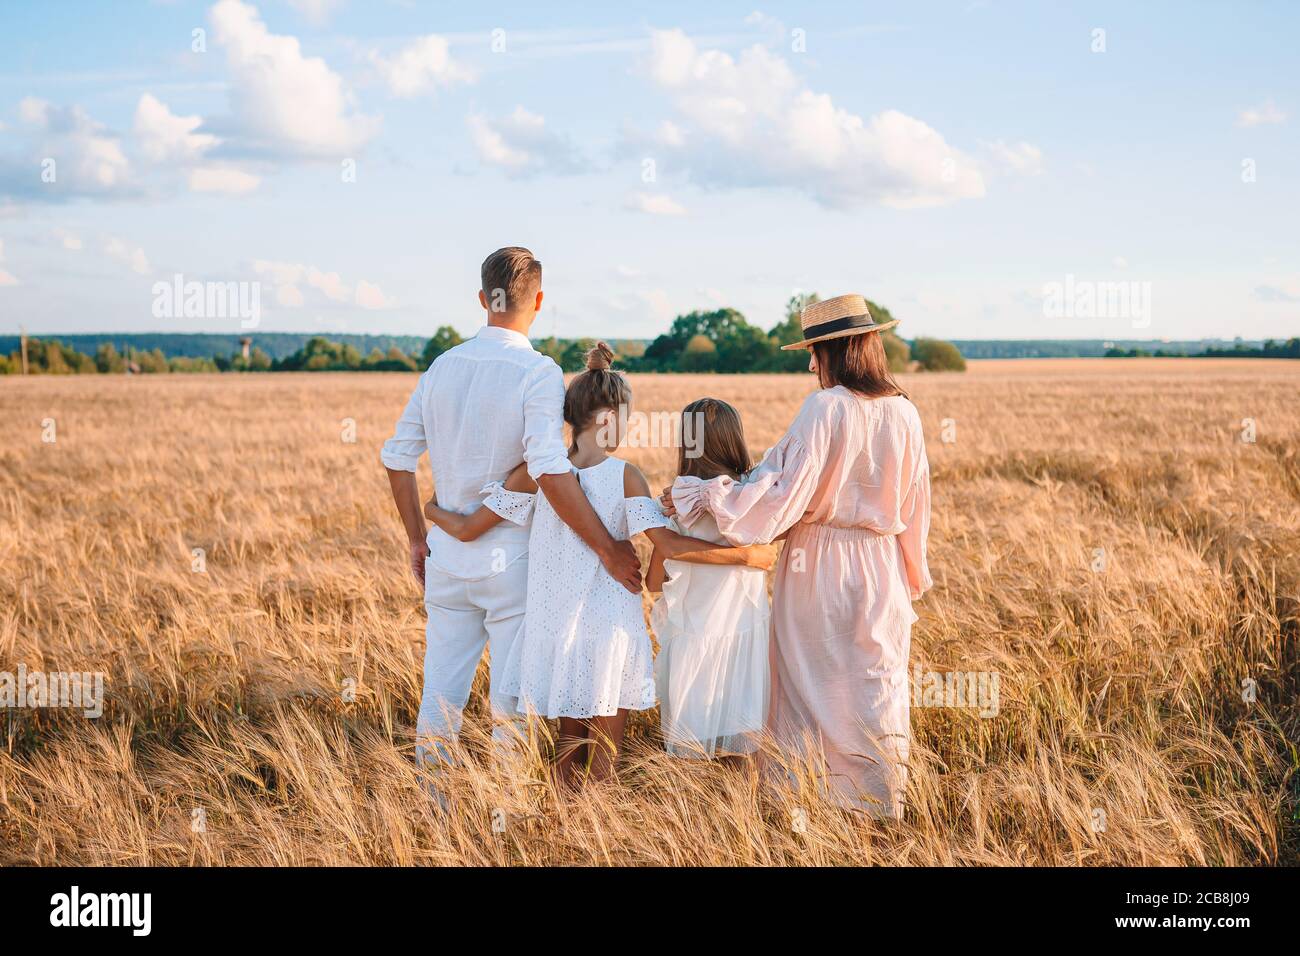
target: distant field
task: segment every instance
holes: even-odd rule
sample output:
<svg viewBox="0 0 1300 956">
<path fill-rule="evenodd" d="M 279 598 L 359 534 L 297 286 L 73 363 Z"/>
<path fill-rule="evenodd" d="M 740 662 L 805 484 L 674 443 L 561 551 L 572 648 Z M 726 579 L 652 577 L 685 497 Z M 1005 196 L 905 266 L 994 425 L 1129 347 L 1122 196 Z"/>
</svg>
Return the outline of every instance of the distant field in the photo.
<svg viewBox="0 0 1300 956">
<path fill-rule="evenodd" d="M 410 737 L 421 677 L 423 613 L 377 454 L 416 376 L 354 373 L 0 378 L 0 669 L 107 671 L 107 709 L 98 721 L 64 709 L 0 713 L 0 863 L 132 864 L 687 863 L 742 864 L 1263 864 L 1300 862 L 1300 650 L 1300 362 L 1214 359 L 972 361 L 969 374 L 903 376 L 924 421 L 934 481 L 933 590 L 919 603 L 912 662 L 927 670 L 997 671 L 1001 713 L 985 720 L 971 710 L 917 707 L 907 819 L 888 829 L 822 804 L 803 774 L 787 793 L 760 795 L 744 776 L 659 754 L 655 714 L 636 719 L 620 785 L 561 804 L 545 784 L 538 764 L 495 769 L 482 760 L 482 671 L 449 817 L 431 815 L 410 756 Z M 673 410 L 704 394 L 736 403 L 756 454 L 775 442 L 814 383 L 809 375 L 633 376 L 636 409 Z M 671 449 L 629 450 L 657 487 L 671 478 Z M 494 833 L 494 811 L 510 823 Z"/>
</svg>

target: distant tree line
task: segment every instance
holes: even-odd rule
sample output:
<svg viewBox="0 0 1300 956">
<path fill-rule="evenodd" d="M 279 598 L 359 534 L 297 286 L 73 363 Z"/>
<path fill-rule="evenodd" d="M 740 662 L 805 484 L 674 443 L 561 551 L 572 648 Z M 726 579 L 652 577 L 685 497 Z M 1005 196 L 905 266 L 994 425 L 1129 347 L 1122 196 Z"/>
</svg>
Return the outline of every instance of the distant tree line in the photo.
<svg viewBox="0 0 1300 956">
<path fill-rule="evenodd" d="M 1109 358 L 1158 357 L 1187 357 L 1193 354 L 1202 357 L 1275 358 L 1300 359 L 1300 338 L 1294 337 L 1282 342 L 1272 339 L 1265 340 L 1260 347 L 1250 346 L 1239 340 L 1231 348 L 1207 347 L 1202 352 L 1190 353 L 1184 350 L 1162 349 L 1147 350 L 1140 347 L 1128 349 L 1118 347 L 1107 349 L 1104 355 Z"/>
<path fill-rule="evenodd" d="M 111 343 L 100 343 L 92 357 L 56 340 L 28 339 L 28 368 L 31 373 L 48 374 L 219 372 L 340 371 L 420 371 L 463 339 L 451 326 L 441 326 L 418 354 L 392 345 L 386 351 L 374 346 L 366 355 L 353 343 L 314 335 L 292 353 L 275 358 L 249 340 L 235 355 L 218 353 L 209 358 L 165 357 L 160 347 L 146 351 L 128 346 L 122 353 Z M 809 356 L 805 350 L 782 351 L 780 347 L 802 339 L 799 312 L 818 299 L 815 294 L 791 297 L 784 318 L 767 332 L 748 323 L 738 310 L 726 308 L 677 316 L 670 329 L 647 345 L 636 340 L 612 340 L 620 369 L 639 372 L 769 372 L 804 371 Z M 920 337 L 910 344 L 890 330 L 880 333 L 891 370 L 965 370 L 965 358 L 951 342 Z M 577 372 L 585 367 L 585 354 L 595 343 L 594 338 L 562 339 L 553 336 L 534 341 L 535 348 L 553 358 L 565 372 Z M 20 349 L 0 357 L 0 374 L 14 374 L 23 371 Z M 868 303 L 876 322 L 890 322 L 893 318 L 887 308 Z"/>
<path fill-rule="evenodd" d="M 787 303 L 785 318 L 768 331 L 749 324 L 739 310 L 724 308 L 706 312 L 696 311 L 677 317 L 668 331 L 644 347 L 639 343 L 611 342 L 618 356 L 619 367 L 636 372 L 782 372 L 806 370 L 809 356 L 805 350 L 782 351 L 781 346 L 802 340 L 799 312 L 819 299 L 815 294 L 793 296 Z M 880 333 L 891 370 L 965 370 L 965 361 L 952 343 L 934 339 L 917 339 L 910 345 L 891 330 Z M 586 350 L 594 344 L 595 339 L 564 340 L 544 339 L 534 345 L 557 361 L 566 372 L 582 369 Z M 871 302 L 867 303 L 876 322 L 889 322 L 894 319 L 888 309 Z"/>
</svg>

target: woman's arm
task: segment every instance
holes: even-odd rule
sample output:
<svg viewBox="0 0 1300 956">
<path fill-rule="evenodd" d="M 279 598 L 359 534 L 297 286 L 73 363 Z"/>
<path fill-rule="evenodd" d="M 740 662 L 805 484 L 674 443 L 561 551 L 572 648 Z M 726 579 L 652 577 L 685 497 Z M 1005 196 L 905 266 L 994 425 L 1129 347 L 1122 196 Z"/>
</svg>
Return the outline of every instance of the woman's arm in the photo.
<svg viewBox="0 0 1300 956">
<path fill-rule="evenodd" d="M 743 566 L 765 570 L 770 570 L 779 558 L 780 548 L 776 543 L 736 547 L 721 545 L 710 545 L 709 549 L 679 553 L 672 558 L 676 560 L 696 564 L 722 566 Z"/>
<path fill-rule="evenodd" d="M 820 393 L 816 393 L 807 400 L 789 431 L 740 483 L 725 475 L 707 481 L 688 476 L 679 477 L 673 484 L 670 496 L 681 523 L 687 528 L 704 512 L 712 514 L 722 536 L 729 544 L 738 546 L 771 543 L 804 517 L 816 493 L 822 469 L 828 455 L 832 436 L 839 429 L 838 410 Z"/>
</svg>

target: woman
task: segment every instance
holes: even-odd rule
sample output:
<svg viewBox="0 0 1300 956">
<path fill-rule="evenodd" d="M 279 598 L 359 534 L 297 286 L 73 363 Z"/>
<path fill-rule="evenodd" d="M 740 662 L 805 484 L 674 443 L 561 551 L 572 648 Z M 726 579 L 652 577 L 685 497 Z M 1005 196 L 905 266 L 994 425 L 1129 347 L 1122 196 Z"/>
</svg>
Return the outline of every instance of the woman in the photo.
<svg viewBox="0 0 1300 956">
<path fill-rule="evenodd" d="M 930 509 L 929 471 L 918 412 L 890 375 L 880 333 L 897 323 L 875 324 L 861 295 L 846 295 L 812 305 L 801 313 L 802 340 L 784 348 L 811 348 L 810 370 L 817 374 L 821 390 L 808 397 L 786 435 L 745 479 L 679 477 L 663 500 L 687 527 L 707 511 L 731 545 L 766 543 L 789 533 L 776 571 L 771 637 L 772 681 L 768 729 L 780 746 L 792 754 L 825 757 L 827 794 L 839 804 L 888 817 L 901 816 L 910 736 L 907 669 L 914 601 L 932 584 L 925 559 Z"/>
</svg>

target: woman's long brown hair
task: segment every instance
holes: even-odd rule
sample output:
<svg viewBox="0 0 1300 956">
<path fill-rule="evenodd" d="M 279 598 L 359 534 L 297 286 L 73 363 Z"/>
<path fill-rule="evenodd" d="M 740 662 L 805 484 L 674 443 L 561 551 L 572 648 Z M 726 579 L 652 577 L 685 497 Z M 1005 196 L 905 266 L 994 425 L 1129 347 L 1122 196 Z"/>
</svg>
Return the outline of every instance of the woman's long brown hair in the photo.
<svg viewBox="0 0 1300 956">
<path fill-rule="evenodd" d="M 714 398 L 702 398 L 688 404 L 682 411 L 682 439 L 679 443 L 678 476 L 695 476 L 707 480 L 724 474 L 738 480 L 752 468 L 752 462 L 745 440 L 739 412 L 730 404 Z M 688 436 L 694 446 L 688 450 Z M 688 457 L 688 451 L 700 452 Z"/>
<path fill-rule="evenodd" d="M 871 332 L 817 342 L 810 346 L 816 356 L 817 372 L 822 389 L 841 385 L 868 398 L 895 396 L 907 397 L 890 372 L 881 333 Z"/>
</svg>

